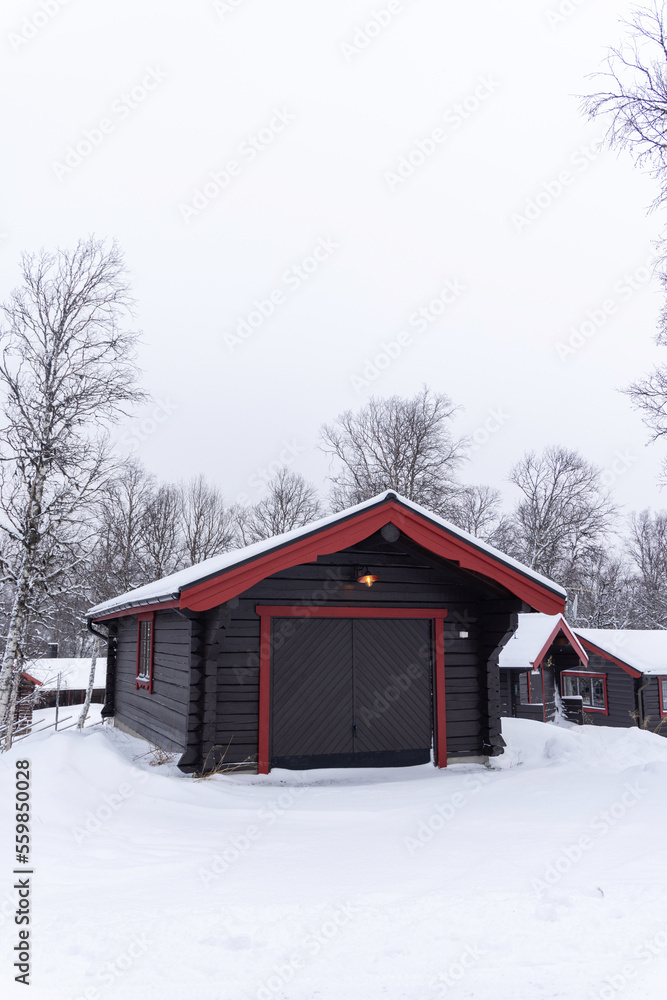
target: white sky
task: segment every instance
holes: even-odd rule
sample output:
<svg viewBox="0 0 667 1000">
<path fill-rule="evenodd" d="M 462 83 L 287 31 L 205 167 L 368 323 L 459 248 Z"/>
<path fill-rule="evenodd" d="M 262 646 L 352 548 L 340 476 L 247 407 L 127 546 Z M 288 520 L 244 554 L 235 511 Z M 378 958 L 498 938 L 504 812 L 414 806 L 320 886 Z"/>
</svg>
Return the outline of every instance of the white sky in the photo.
<svg viewBox="0 0 667 1000">
<path fill-rule="evenodd" d="M 19 251 L 72 243 L 81 235 L 115 236 L 125 251 L 138 304 L 145 385 L 156 401 L 121 428 L 120 436 L 157 475 L 171 480 L 204 471 L 230 498 L 258 499 L 262 472 L 288 456 L 293 467 L 322 486 L 328 460 L 315 448 L 320 424 L 378 394 L 412 394 L 425 381 L 463 406 L 456 428 L 481 442 L 464 472 L 465 479 L 501 486 L 509 468 L 527 449 L 557 443 L 576 448 L 606 469 L 617 499 L 629 508 L 665 505 L 655 483 L 664 447 L 646 447 L 647 431 L 619 389 L 666 355 L 652 344 L 661 293 L 643 268 L 661 227 L 658 215 L 646 216 L 656 188 L 626 157 L 593 151 L 603 128 L 580 117 L 577 96 L 592 86 L 585 79 L 622 34 L 618 21 L 632 6 L 619 0 L 477 0 L 475 4 L 437 0 L 222 0 L 214 2 L 41 0 L 45 3 L 6 0 L 2 7 L 5 176 L 1 229 L 2 297 L 16 284 Z M 352 379 L 404 330 L 412 340 L 375 380 L 355 388 Z M 230 349 L 225 337 L 271 292 L 279 302 L 248 339 Z M 607 302 L 613 312 L 583 346 L 561 359 L 556 348 Z M 438 127 L 441 141 L 407 179 L 390 182 L 386 176 Z M 409 325 L 409 316 L 438 296 L 448 283 L 463 289 L 423 331 Z M 56 165 L 105 118 L 101 141 L 68 172 Z M 239 165 L 223 192 L 213 183 L 196 213 L 182 209 L 231 160 Z M 361 50 L 349 49 L 375 11 L 391 10 L 391 20 Z M 303 280 L 284 275 L 319 246 L 322 262 Z M 541 191 L 544 208 L 517 232 L 516 217 Z M 150 72 L 150 90 L 130 109 L 123 98 Z M 266 144 L 250 159 L 251 138 L 273 124 L 282 130 L 263 133 Z M 552 198 L 545 190 L 564 170 L 571 182 Z M 484 425 L 491 413 L 503 414 L 492 432 L 484 443 Z M 454 108 L 466 101 L 470 112 L 463 122 Z M 559 6 L 573 12 L 550 25 Z"/>
</svg>

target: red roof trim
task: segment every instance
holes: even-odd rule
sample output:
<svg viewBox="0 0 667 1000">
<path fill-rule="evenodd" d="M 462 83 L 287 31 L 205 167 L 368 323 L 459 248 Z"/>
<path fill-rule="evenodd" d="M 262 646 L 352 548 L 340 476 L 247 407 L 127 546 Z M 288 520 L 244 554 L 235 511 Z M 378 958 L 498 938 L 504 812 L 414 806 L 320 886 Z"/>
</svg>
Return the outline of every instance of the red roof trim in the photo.
<svg viewBox="0 0 667 1000">
<path fill-rule="evenodd" d="M 531 662 L 531 666 L 535 669 L 541 665 L 542 661 L 558 634 L 562 631 L 572 646 L 578 654 L 584 665 L 588 665 L 588 657 L 584 649 L 580 640 L 576 637 L 563 618 L 556 625 L 537 657 Z"/>
<path fill-rule="evenodd" d="M 31 675 L 25 671 L 22 671 L 22 675 L 29 680 L 35 684 L 41 686 L 43 685 L 43 682 L 35 678 Z"/>
<path fill-rule="evenodd" d="M 536 610 L 549 614 L 563 613 L 565 598 L 481 549 L 450 533 L 444 528 L 393 500 L 388 500 L 371 509 L 362 511 L 305 537 L 298 538 L 272 551 L 224 571 L 204 581 L 182 589 L 180 601 L 180 608 L 203 611 L 219 605 L 243 592 L 267 577 L 289 567 L 316 560 L 319 555 L 331 554 L 363 540 L 390 522 L 415 542 L 440 557 L 458 562 L 460 566 L 486 577 L 505 587 Z"/>
<path fill-rule="evenodd" d="M 624 671 L 634 678 L 640 678 L 642 673 L 629 665 L 619 658 L 599 647 L 594 643 L 582 636 L 580 640 L 583 646 L 592 652 L 599 655 L 620 667 Z"/>
</svg>

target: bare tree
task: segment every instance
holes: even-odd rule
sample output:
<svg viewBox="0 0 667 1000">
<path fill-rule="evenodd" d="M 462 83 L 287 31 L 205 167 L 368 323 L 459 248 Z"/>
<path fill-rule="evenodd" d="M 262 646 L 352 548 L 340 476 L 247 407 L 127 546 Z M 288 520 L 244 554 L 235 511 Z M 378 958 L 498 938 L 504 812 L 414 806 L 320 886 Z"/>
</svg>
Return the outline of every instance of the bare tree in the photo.
<svg viewBox="0 0 667 1000">
<path fill-rule="evenodd" d="M 180 487 L 180 527 L 184 540 L 184 556 L 187 565 L 192 565 L 233 548 L 237 539 L 236 527 L 232 510 L 226 506 L 223 495 L 215 486 L 207 483 L 203 475 L 199 475 Z"/>
<path fill-rule="evenodd" d="M 667 628 L 667 511 L 652 513 L 646 509 L 632 516 L 630 536 L 627 543 L 627 547 L 637 574 L 638 594 L 635 626 L 645 628 Z"/>
<path fill-rule="evenodd" d="M 573 450 L 551 446 L 540 455 L 531 452 L 512 468 L 509 479 L 523 494 L 510 515 L 504 541 L 509 553 L 531 567 L 565 585 L 572 581 L 582 560 L 590 556 L 611 529 L 616 516 L 616 510 L 608 493 L 601 484 L 600 470 Z"/>
<path fill-rule="evenodd" d="M 181 512 L 181 494 L 177 488 L 169 484 L 160 484 L 153 492 L 145 508 L 142 523 L 142 553 L 144 573 L 148 580 L 157 579 L 170 574 L 185 566 L 187 562 L 184 539 L 179 529 L 179 520 Z"/>
<path fill-rule="evenodd" d="M 387 489 L 392 489 L 409 499 L 446 516 L 452 510 L 452 499 L 458 490 L 455 475 L 464 458 L 464 442 L 453 437 L 450 424 L 457 408 L 446 395 L 433 392 L 425 385 L 418 394 L 409 399 L 396 396 L 370 399 L 367 405 L 355 413 L 349 410 L 340 415 L 333 425 L 324 425 L 321 434 L 321 447 L 337 464 L 334 472 L 329 478 L 333 484 L 332 501 L 335 508 L 340 510 L 369 498 Z"/>
<path fill-rule="evenodd" d="M 0 378 L 3 417 L 1 463 L 0 528 L 15 546 L 16 558 L 2 561 L 3 578 L 13 586 L 13 599 L 0 675 L 0 724 L 6 727 L 6 745 L 11 743 L 10 702 L 13 678 L 20 665 L 22 644 L 36 595 L 57 588 L 58 582 L 81 561 L 81 548 L 91 536 L 90 512 L 110 474 L 111 462 L 103 428 L 143 397 L 136 386 L 137 374 L 133 353 L 137 336 L 121 328 L 132 307 L 122 257 L 115 243 L 108 247 L 93 238 L 79 242 L 74 250 L 22 256 L 22 284 L 2 308 L 4 316 Z"/>
<path fill-rule="evenodd" d="M 300 474 L 292 472 L 286 467 L 282 467 L 275 476 L 267 483 L 267 495 L 256 504 L 248 508 L 237 509 L 236 514 L 240 533 L 245 544 L 269 538 L 307 524 L 322 516 L 323 512 L 322 505 L 314 486 L 308 483 Z"/>
<path fill-rule="evenodd" d="M 505 521 L 502 512 L 502 495 L 499 489 L 485 485 L 470 485 L 462 487 L 457 494 L 453 504 L 453 510 L 450 516 L 452 521 L 470 534 L 494 545 L 503 537 L 504 525 Z"/>
<path fill-rule="evenodd" d="M 621 22 L 628 31 L 621 45 L 609 49 L 605 70 L 593 75 L 603 88 L 583 99 L 583 110 L 592 119 L 600 118 L 608 122 L 607 143 L 612 148 L 629 150 L 638 166 L 647 168 L 658 184 L 658 193 L 651 207 L 656 208 L 667 203 L 667 36 L 667 21 L 664 3 L 654 0 L 649 7 L 636 8 L 628 20 Z M 627 392 L 653 434 L 653 440 L 667 434 L 667 365 L 658 365 L 651 373 L 628 386 Z M 664 291 L 667 292 L 667 255 L 664 239 L 655 265 Z M 657 343 L 667 347 L 667 304 L 664 305 L 658 323 Z M 663 468 L 663 476 L 667 475 L 667 463 Z"/>
</svg>

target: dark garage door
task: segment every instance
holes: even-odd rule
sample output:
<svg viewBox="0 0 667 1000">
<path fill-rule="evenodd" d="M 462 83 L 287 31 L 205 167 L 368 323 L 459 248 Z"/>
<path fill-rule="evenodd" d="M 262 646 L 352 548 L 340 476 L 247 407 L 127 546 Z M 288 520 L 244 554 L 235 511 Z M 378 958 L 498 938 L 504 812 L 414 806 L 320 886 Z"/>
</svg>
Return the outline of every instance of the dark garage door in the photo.
<svg viewBox="0 0 667 1000">
<path fill-rule="evenodd" d="M 272 695 L 271 760 L 272 766 L 298 768 L 333 766 L 385 766 L 423 763 L 430 759 L 432 711 L 431 622 L 429 620 L 312 618 L 274 618 L 272 633 Z"/>
</svg>

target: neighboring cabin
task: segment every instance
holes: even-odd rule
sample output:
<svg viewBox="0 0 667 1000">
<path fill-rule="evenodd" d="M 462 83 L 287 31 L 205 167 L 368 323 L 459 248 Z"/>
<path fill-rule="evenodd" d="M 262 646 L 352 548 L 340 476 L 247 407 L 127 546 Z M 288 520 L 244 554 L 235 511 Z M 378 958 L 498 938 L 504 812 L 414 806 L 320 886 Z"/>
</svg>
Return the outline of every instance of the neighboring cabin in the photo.
<svg viewBox="0 0 667 1000">
<path fill-rule="evenodd" d="M 427 762 L 483 761 L 503 751 L 497 657 L 515 615 L 530 609 L 556 615 L 564 610 L 565 593 L 559 586 L 408 500 L 388 491 L 357 506 L 288 533 L 215 558 L 99 605 L 89 612 L 89 623 L 101 623 L 109 630 L 107 692 L 103 713 L 123 729 L 182 754 L 179 765 L 186 773 L 211 767 L 220 759 L 266 773 L 272 767 L 302 768 L 406 765 Z"/>
<path fill-rule="evenodd" d="M 667 714 L 667 631 L 583 629 L 571 629 L 561 615 L 519 614 L 513 634 L 499 655 L 502 716 L 534 719 L 552 723 L 558 716 L 576 722 L 622 727 L 641 725 L 667 735 L 661 721 Z"/>
<path fill-rule="evenodd" d="M 35 695 L 34 707 L 39 709 L 55 707 L 57 696 L 60 707 L 84 704 L 90 674 L 91 658 L 49 658 L 32 659 L 26 663 L 25 672 L 38 683 L 39 687 Z M 104 658 L 99 658 L 96 662 L 93 692 L 91 702 L 96 703 L 104 703 L 106 663 Z"/>
</svg>

